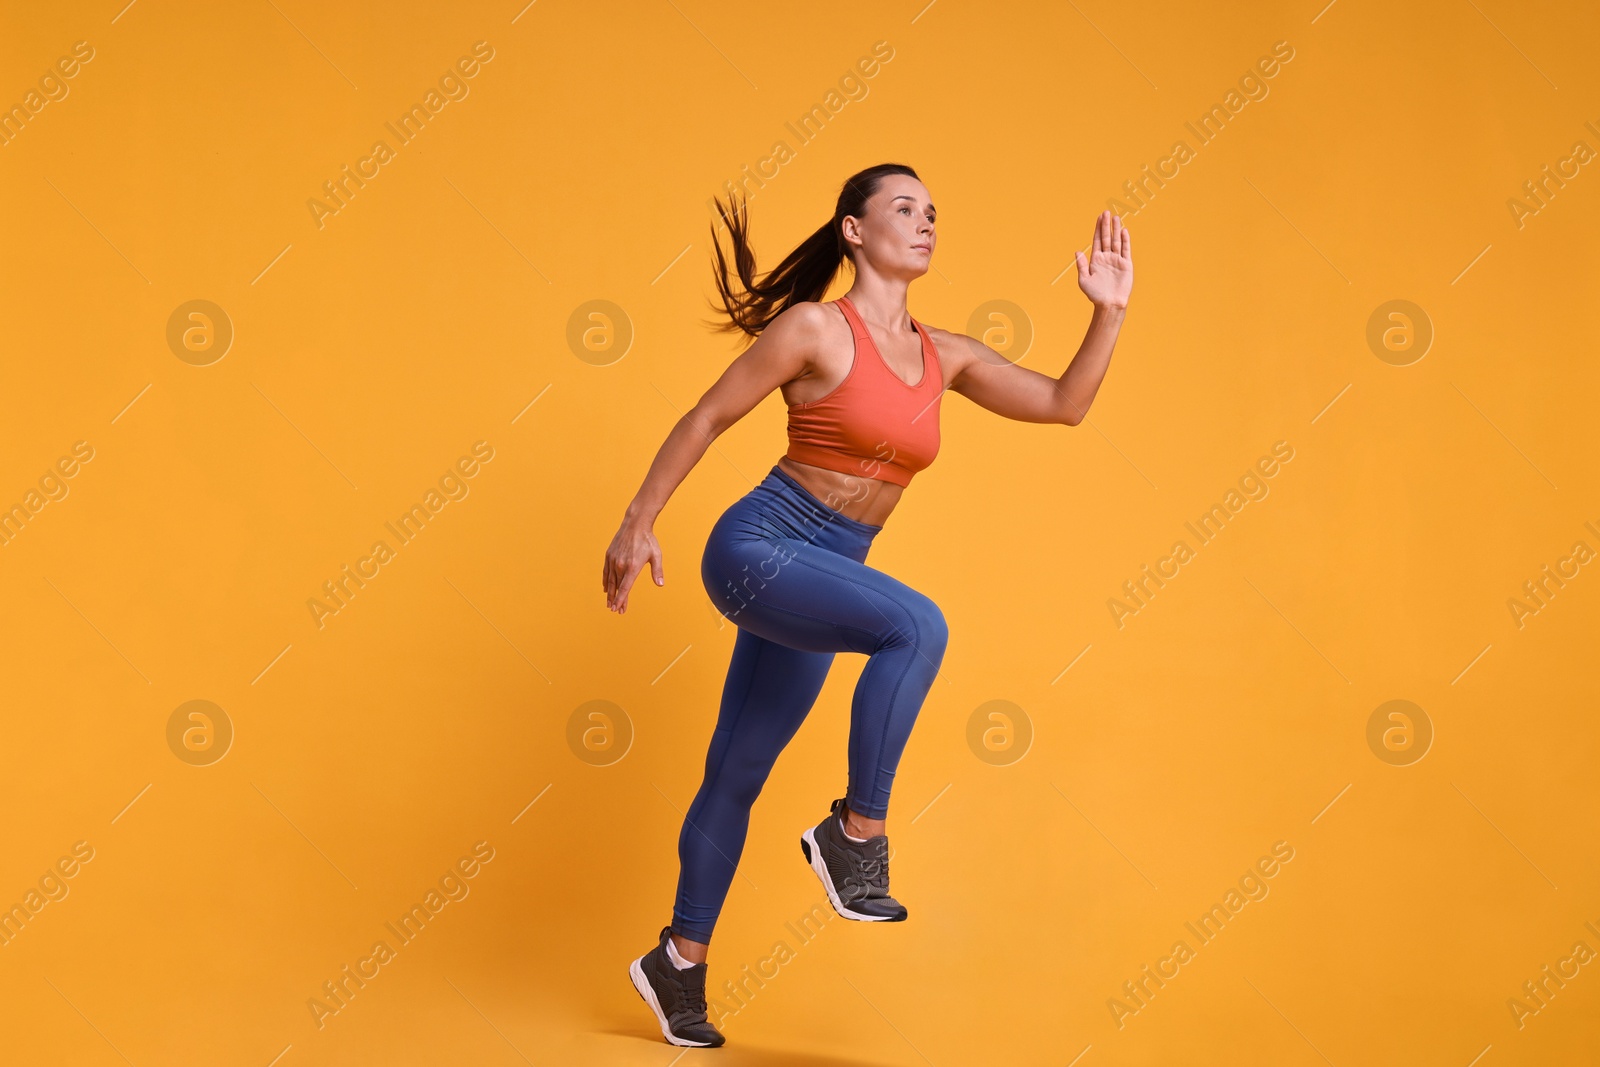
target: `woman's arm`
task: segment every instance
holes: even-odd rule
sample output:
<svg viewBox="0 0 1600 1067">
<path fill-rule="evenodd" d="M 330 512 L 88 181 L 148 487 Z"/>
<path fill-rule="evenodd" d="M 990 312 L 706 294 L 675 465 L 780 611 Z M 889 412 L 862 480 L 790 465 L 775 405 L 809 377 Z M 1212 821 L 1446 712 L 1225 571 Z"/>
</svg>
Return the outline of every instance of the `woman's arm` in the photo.
<svg viewBox="0 0 1600 1067">
<path fill-rule="evenodd" d="M 648 563 L 657 586 L 665 584 L 660 548 L 651 528 L 669 498 L 704 454 L 714 439 L 754 408 L 766 395 L 804 373 L 812 361 L 822 331 L 823 311 L 820 304 L 806 302 L 791 307 L 775 318 L 746 351 L 736 358 L 689 412 L 678 420 L 659 449 L 637 493 L 627 507 L 621 524 L 604 557 L 603 584 L 609 609 L 623 614 L 633 582 Z"/>
<path fill-rule="evenodd" d="M 1066 370 L 1057 378 L 1015 364 L 982 342 L 965 335 L 948 335 L 966 354 L 966 360 L 949 387 L 996 414 L 1019 421 L 1076 425 L 1082 421 L 1104 378 L 1123 321 L 1132 283 L 1131 244 L 1119 218 L 1107 210 L 1098 217 L 1089 259 L 1077 252 L 1079 285 L 1095 307 L 1084 340 Z"/>
</svg>

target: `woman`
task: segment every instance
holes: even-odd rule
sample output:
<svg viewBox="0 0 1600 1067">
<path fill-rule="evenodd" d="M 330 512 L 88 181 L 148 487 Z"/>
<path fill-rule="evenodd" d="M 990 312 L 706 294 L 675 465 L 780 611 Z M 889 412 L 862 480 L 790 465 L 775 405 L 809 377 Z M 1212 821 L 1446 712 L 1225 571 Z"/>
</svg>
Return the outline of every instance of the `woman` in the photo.
<svg viewBox="0 0 1600 1067">
<path fill-rule="evenodd" d="M 730 231 L 734 265 L 744 292 L 734 293 L 720 241 L 715 240 L 716 278 L 728 321 L 719 326 L 757 337 L 668 434 L 606 553 L 602 581 L 610 610 L 624 613 L 634 580 L 648 564 L 657 585 L 664 584 L 661 552 L 651 527 L 667 500 L 714 439 L 778 388 L 788 404 L 789 447 L 761 484 L 726 510 L 711 531 L 701 565 L 705 589 L 738 632 L 700 787 L 678 839 L 681 867 L 673 916 L 654 949 L 630 964 L 630 977 L 672 1045 L 721 1046 L 725 1038 L 706 1017 L 707 946 L 744 846 L 750 810 L 776 759 L 809 712 L 837 652 L 868 655 L 852 701 L 847 790 L 820 823 L 802 834 L 801 850 L 839 914 L 858 921 L 903 921 L 908 911 L 888 894 L 886 815 L 895 769 L 944 654 L 948 629 L 934 601 L 864 562 L 869 548 L 915 473 L 931 464 L 939 446 L 938 411 L 943 391 L 951 390 L 1002 416 L 1027 422 L 1075 425 L 1082 420 L 1106 373 L 1133 281 L 1129 234 L 1109 210 L 1098 217 L 1090 257 L 1076 253 L 1079 286 L 1095 306 L 1085 340 L 1059 379 L 1016 365 L 976 339 L 926 326 L 907 314 L 907 286 L 928 271 L 936 242 L 936 214 L 928 191 L 911 167 L 884 163 L 845 181 L 832 218 L 758 282 L 742 205 L 717 206 Z M 847 258 L 855 276 L 847 296 L 822 304 L 828 285 Z"/>
</svg>

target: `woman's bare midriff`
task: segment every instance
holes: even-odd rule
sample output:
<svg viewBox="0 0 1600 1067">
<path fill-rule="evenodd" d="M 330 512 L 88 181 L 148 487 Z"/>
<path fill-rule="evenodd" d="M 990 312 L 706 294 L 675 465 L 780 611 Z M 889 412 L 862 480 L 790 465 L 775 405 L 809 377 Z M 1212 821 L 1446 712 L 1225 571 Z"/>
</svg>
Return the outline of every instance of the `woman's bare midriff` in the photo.
<svg viewBox="0 0 1600 1067">
<path fill-rule="evenodd" d="M 904 488 L 896 484 L 860 475 L 839 472 L 796 461 L 784 456 L 779 459 L 777 465 L 828 506 L 848 518 L 873 526 L 883 526 L 900 498 Z"/>
</svg>

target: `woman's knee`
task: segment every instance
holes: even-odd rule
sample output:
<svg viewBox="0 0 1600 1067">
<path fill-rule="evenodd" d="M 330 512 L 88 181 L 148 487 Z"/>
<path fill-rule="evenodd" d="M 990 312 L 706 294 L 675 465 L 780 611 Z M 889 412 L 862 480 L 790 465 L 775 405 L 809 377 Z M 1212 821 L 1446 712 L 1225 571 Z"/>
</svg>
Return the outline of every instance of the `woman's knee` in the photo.
<svg viewBox="0 0 1600 1067">
<path fill-rule="evenodd" d="M 930 649 L 935 648 L 942 654 L 946 648 L 949 636 L 949 631 L 947 621 L 942 611 L 933 601 L 929 599 L 928 603 L 926 617 L 923 621 L 928 635 L 925 639 Z"/>
<path fill-rule="evenodd" d="M 913 593 L 904 604 L 908 626 L 905 638 L 912 643 L 925 655 L 937 661 L 946 648 L 949 634 L 947 622 L 941 609 L 932 599 L 921 593 Z"/>
</svg>

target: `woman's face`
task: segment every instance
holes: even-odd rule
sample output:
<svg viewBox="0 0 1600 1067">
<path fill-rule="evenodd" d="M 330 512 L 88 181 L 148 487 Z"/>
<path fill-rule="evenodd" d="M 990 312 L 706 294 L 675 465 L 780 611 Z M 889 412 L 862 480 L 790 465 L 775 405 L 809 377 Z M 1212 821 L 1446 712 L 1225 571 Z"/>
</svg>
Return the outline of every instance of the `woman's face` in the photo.
<svg viewBox="0 0 1600 1067">
<path fill-rule="evenodd" d="M 882 274 L 915 278 L 927 272 L 936 243 L 935 222 L 936 216 L 928 189 L 918 180 L 906 175 L 893 174 L 886 177 L 877 190 L 867 201 L 861 217 L 847 216 L 843 224 L 845 239 L 852 245 L 858 263 L 865 262 Z"/>
</svg>

